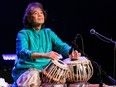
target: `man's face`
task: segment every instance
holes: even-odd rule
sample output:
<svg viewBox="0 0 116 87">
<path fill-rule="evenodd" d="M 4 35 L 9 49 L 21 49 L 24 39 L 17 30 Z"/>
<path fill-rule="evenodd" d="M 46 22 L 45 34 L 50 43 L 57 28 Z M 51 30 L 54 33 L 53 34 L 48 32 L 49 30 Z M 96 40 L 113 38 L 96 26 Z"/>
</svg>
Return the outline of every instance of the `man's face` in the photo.
<svg viewBox="0 0 116 87">
<path fill-rule="evenodd" d="M 31 11 L 31 15 L 29 19 L 28 17 L 29 21 L 32 21 L 30 22 L 35 24 L 33 25 L 42 25 L 44 22 L 45 17 L 44 16 L 43 12 L 40 8 L 36 7 L 38 8 L 33 8 L 32 6 Z"/>
</svg>

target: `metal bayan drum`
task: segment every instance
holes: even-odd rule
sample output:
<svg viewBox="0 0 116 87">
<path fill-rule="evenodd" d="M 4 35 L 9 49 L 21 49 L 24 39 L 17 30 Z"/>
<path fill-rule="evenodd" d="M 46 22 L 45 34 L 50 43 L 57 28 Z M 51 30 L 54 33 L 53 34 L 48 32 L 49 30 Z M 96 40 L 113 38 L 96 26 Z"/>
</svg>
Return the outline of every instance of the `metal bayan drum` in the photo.
<svg viewBox="0 0 116 87">
<path fill-rule="evenodd" d="M 93 73 L 93 68 L 91 62 L 91 61 L 84 57 L 80 57 L 76 60 L 72 60 L 69 58 L 65 59 L 64 62 L 69 66 L 69 70 L 67 80 L 67 82 L 72 83 L 77 83 L 75 82 L 81 83 L 82 82 L 86 82 L 92 77 Z"/>
<path fill-rule="evenodd" d="M 46 83 L 60 83 L 64 84 L 66 81 L 66 77 L 68 73 L 68 71 L 69 69 L 67 64 L 60 60 L 52 60 L 50 64 L 44 69 L 43 70 L 43 75 L 45 75 L 43 78 L 43 82 Z"/>
</svg>

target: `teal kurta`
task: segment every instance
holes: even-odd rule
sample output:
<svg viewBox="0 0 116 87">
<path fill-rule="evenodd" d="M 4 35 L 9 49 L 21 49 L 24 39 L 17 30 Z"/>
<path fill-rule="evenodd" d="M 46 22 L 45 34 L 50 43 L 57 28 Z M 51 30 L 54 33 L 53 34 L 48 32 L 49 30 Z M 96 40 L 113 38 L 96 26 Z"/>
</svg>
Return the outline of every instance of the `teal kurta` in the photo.
<svg viewBox="0 0 116 87">
<path fill-rule="evenodd" d="M 47 28 L 44 28 L 40 30 L 40 31 L 32 29 L 23 29 L 18 32 L 16 40 L 16 49 L 17 59 L 15 61 L 15 66 L 13 68 L 12 72 L 12 76 L 15 82 L 19 76 L 23 73 L 30 68 L 35 68 L 39 70 L 41 70 L 47 66 L 51 60 L 50 58 L 42 58 L 32 59 L 31 54 L 34 52 L 42 53 L 46 53 L 52 51 L 54 49 L 59 53 L 60 53 L 65 56 L 68 57 L 68 53 L 71 47 L 66 43 L 61 40 L 51 29 Z"/>
</svg>

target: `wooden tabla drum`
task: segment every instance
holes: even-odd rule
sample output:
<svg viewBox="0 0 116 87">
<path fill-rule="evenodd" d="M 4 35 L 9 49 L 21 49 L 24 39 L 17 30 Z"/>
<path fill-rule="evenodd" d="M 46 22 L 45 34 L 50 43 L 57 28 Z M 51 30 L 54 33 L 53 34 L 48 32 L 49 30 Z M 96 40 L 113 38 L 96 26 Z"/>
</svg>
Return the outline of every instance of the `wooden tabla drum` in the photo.
<svg viewBox="0 0 116 87">
<path fill-rule="evenodd" d="M 77 83 L 80 82 L 78 83 L 83 82 L 81 83 L 85 82 L 86 82 L 92 77 L 93 73 L 93 68 L 91 62 L 91 61 L 84 57 L 80 57 L 76 60 L 72 60 L 69 58 L 65 59 L 64 62 L 69 66 L 69 70 L 67 78 L 67 82 L 72 83 Z"/>
<path fill-rule="evenodd" d="M 64 84 L 66 81 L 66 77 L 68 73 L 68 71 L 69 69 L 67 64 L 60 60 L 52 60 L 48 66 L 44 69 L 43 70 L 43 76 L 44 74 L 43 81 L 45 83 L 60 83 Z"/>
</svg>

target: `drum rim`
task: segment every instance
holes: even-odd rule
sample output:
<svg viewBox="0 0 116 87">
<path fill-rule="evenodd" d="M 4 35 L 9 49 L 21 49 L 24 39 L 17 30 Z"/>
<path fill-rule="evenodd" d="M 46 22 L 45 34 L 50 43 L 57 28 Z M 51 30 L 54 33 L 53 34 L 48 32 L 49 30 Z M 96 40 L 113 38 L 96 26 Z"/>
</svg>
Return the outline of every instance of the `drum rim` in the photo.
<svg viewBox="0 0 116 87">
<path fill-rule="evenodd" d="M 55 65 L 61 67 L 59 68 L 68 69 L 68 65 L 64 62 L 60 60 L 52 60 L 52 61 Z M 64 64 L 59 63 L 58 61 L 62 62 Z"/>
<path fill-rule="evenodd" d="M 65 62 L 67 64 L 80 63 L 85 63 L 83 62 L 88 63 L 90 62 L 89 58 L 88 60 L 87 57 L 81 56 L 82 57 L 78 57 L 78 59 L 73 61 L 71 61 L 71 58 L 67 58 L 62 61 Z M 84 60 L 81 59 L 84 58 Z"/>
</svg>

